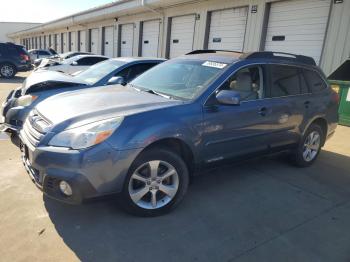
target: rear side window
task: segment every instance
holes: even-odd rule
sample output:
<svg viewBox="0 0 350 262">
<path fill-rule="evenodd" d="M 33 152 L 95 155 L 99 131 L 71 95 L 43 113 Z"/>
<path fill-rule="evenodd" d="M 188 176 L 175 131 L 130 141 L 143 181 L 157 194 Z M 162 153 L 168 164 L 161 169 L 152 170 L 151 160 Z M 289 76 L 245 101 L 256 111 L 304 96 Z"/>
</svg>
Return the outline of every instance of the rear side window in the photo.
<svg viewBox="0 0 350 262">
<path fill-rule="evenodd" d="M 127 79 L 128 83 L 129 82 L 136 78 L 136 77 L 140 75 L 149 69 L 156 65 L 157 64 L 151 63 L 147 63 L 143 64 L 140 64 L 132 66 L 131 67 Z"/>
<path fill-rule="evenodd" d="M 327 88 L 327 84 L 323 80 L 317 72 L 309 70 L 304 70 L 304 74 L 307 82 L 310 88 L 313 93 L 322 91 L 323 90 Z"/>
<path fill-rule="evenodd" d="M 40 51 L 42 50 L 38 51 L 39 53 L 39 55 L 50 55 L 50 53 L 46 51 Z"/>
<path fill-rule="evenodd" d="M 96 63 L 106 60 L 106 58 L 100 57 L 87 57 L 83 58 L 77 61 L 78 63 L 78 65 L 87 65 L 87 66 L 96 64 Z"/>
<path fill-rule="evenodd" d="M 296 67 L 291 66 L 275 65 L 271 65 L 270 68 L 271 76 L 270 97 L 281 97 L 308 93 L 308 89 L 304 78 L 300 69 Z"/>
</svg>

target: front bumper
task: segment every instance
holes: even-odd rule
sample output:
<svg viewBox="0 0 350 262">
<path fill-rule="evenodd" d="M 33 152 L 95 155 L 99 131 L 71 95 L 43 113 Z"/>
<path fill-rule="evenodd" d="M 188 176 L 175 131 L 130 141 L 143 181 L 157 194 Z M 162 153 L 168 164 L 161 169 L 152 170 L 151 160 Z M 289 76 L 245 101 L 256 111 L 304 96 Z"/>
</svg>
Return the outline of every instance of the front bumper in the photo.
<svg viewBox="0 0 350 262">
<path fill-rule="evenodd" d="M 113 149 L 108 143 L 102 143 L 91 148 L 83 150 L 68 150 L 70 149 L 43 146 L 33 147 L 27 140 L 22 130 L 20 136 L 21 142 L 22 160 L 27 172 L 34 183 L 49 197 L 66 203 L 75 204 L 81 204 L 84 200 L 121 192 L 129 168 L 141 149 L 120 151 Z M 59 189 L 59 183 L 63 180 L 68 182 L 72 188 L 73 196 L 65 196 Z"/>
</svg>

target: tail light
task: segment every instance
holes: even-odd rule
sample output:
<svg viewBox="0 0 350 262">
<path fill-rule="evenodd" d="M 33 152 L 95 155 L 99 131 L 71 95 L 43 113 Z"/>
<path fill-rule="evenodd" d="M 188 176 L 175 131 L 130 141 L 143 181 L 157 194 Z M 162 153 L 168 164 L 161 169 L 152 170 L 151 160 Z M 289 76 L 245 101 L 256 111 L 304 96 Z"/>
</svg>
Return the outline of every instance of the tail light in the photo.
<svg viewBox="0 0 350 262">
<path fill-rule="evenodd" d="M 339 104 L 340 100 L 339 94 L 333 90 L 332 89 L 332 93 L 331 98 L 334 103 Z"/>
<path fill-rule="evenodd" d="M 27 61 L 31 60 L 30 59 L 28 55 L 24 54 L 20 54 L 20 58 L 21 56 L 22 60 Z"/>
</svg>

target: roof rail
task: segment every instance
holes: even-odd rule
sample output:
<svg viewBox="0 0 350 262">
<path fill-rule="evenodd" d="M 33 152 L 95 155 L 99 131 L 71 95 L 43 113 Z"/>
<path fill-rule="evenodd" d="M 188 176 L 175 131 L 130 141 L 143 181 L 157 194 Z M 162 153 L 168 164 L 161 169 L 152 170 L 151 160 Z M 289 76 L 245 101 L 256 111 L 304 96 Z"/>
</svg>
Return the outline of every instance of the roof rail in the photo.
<svg viewBox="0 0 350 262">
<path fill-rule="evenodd" d="M 186 55 L 200 54 L 209 53 L 227 52 L 242 54 L 243 54 L 243 53 L 239 51 L 227 50 L 210 50 L 201 49 L 197 50 L 194 50 L 190 52 L 185 54 Z"/>
<path fill-rule="evenodd" d="M 240 58 L 245 59 L 250 59 L 263 58 L 287 60 L 315 66 L 316 64 L 315 60 L 311 57 L 306 56 L 302 55 L 298 55 L 294 54 L 281 52 L 264 51 L 262 52 L 256 52 L 246 53 L 242 54 Z"/>
</svg>

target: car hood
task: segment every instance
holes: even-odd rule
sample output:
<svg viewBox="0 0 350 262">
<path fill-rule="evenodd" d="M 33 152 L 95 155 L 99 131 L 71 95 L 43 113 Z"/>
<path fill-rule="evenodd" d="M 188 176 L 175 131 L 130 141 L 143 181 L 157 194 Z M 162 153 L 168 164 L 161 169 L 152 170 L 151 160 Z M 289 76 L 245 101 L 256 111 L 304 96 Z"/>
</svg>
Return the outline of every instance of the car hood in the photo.
<svg viewBox="0 0 350 262">
<path fill-rule="evenodd" d="M 182 103 L 182 101 L 170 99 L 142 91 L 135 90 L 134 88 L 116 85 L 111 86 L 92 88 L 71 92 L 64 93 L 57 95 L 45 100 L 37 105 L 36 109 L 38 113 L 48 120 L 54 125 L 68 120 L 70 126 L 77 126 L 103 119 L 119 116 L 124 116 L 146 111 L 177 105 Z"/>
<path fill-rule="evenodd" d="M 66 74 L 60 72 L 52 71 L 36 71 L 38 72 L 34 72 L 29 76 L 27 78 L 24 82 L 22 86 L 22 94 L 30 93 L 31 89 L 38 88 L 39 85 L 42 92 L 45 88 L 51 88 L 58 84 L 63 87 L 65 83 L 67 86 L 76 85 L 86 85 L 86 82 L 83 81 Z"/>
</svg>

